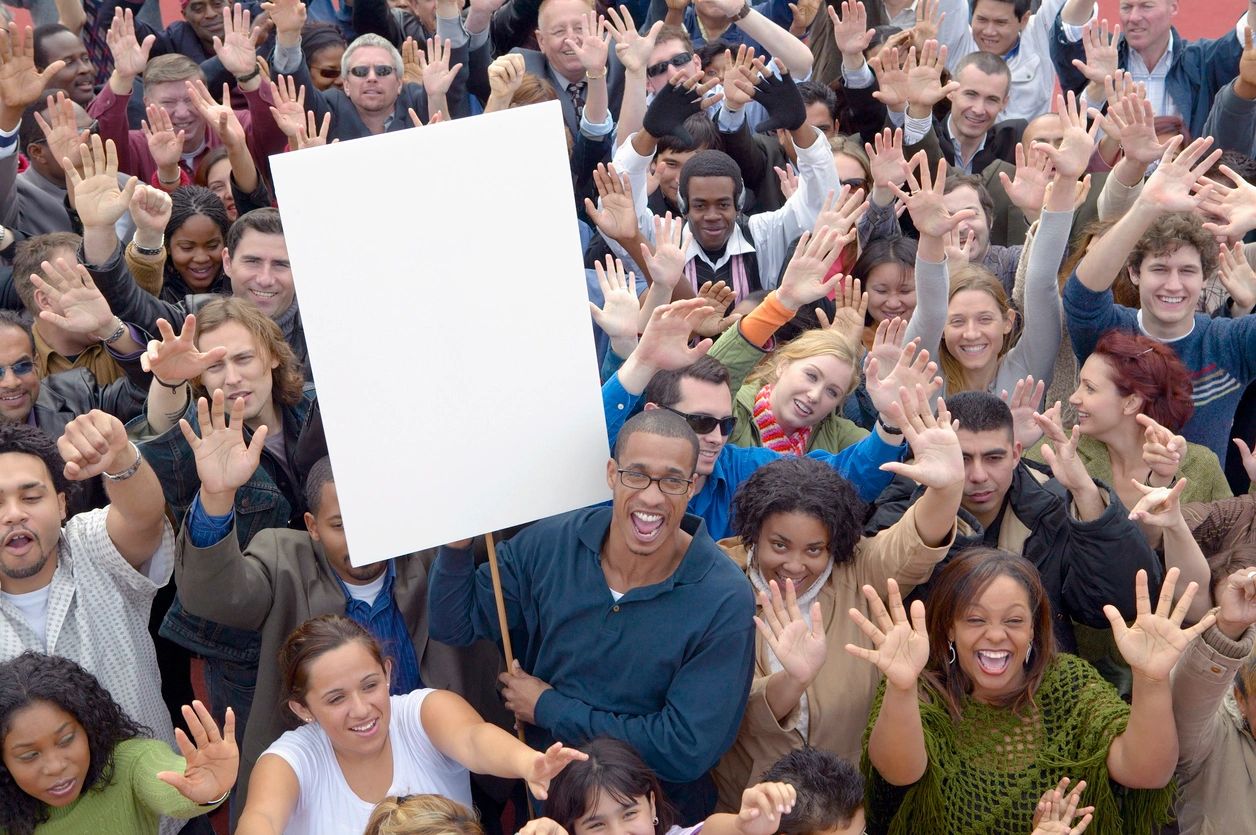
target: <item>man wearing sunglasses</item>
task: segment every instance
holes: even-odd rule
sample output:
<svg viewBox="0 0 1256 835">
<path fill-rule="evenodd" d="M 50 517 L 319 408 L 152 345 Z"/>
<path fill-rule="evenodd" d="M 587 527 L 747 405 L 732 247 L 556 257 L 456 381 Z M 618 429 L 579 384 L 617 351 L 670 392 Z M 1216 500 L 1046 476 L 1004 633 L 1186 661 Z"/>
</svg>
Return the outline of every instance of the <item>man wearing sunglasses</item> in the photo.
<svg viewBox="0 0 1256 835">
<path fill-rule="evenodd" d="M 695 488 L 698 441 L 683 419 L 669 411 L 657 410 L 636 415 L 624 424 L 606 467 L 607 485 L 614 491 L 611 506 L 590 507 L 537 522 L 496 548 L 517 666 L 500 677 L 506 707 L 520 719 L 530 745 L 542 750 L 556 740 L 576 746 L 600 735 L 629 742 L 664 782 L 665 792 L 684 820 L 701 820 L 712 810 L 716 797 L 708 771 L 734 740 L 749 693 L 754 636 L 752 591 L 744 576 L 719 549 L 702 519 L 685 511 Z M 486 565 L 477 570 L 468 540 L 441 548 L 428 579 L 429 637 L 456 647 L 501 638 L 493 589 Z"/>
</svg>

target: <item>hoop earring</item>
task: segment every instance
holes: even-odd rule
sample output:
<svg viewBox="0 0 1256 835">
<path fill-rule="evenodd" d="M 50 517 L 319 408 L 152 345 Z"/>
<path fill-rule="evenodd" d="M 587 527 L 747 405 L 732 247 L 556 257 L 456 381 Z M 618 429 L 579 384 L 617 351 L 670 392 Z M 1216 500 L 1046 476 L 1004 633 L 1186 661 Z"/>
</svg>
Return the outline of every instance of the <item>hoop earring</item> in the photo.
<svg viewBox="0 0 1256 835">
<path fill-rule="evenodd" d="M 652 821 L 653 826 L 657 827 L 659 824 L 659 817 L 655 816 Z"/>
<path fill-rule="evenodd" d="M 957 662 L 957 655 L 954 643 L 952 640 L 949 644 L 949 655 L 948 664 L 953 665 Z"/>
<path fill-rule="evenodd" d="M 1029 666 L 1031 662 L 1032 653 L 1033 647 L 1032 642 L 1027 649 L 1026 656 L 1024 662 L 1024 666 Z"/>
</svg>

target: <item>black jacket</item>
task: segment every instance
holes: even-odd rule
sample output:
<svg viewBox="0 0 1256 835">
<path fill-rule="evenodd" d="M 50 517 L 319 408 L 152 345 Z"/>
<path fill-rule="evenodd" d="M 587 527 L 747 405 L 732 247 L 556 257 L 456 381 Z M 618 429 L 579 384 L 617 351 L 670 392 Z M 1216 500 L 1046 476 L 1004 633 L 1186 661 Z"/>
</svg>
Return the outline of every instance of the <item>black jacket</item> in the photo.
<svg viewBox="0 0 1256 835">
<path fill-rule="evenodd" d="M 1128 620 L 1135 616 L 1135 574 L 1140 568 L 1147 571 L 1152 598 L 1156 596 L 1164 574 L 1159 559 L 1128 515 L 1117 495 L 1101 482 L 1095 482 L 1108 497 L 1107 509 L 1100 518 L 1086 523 L 1074 517 L 1068 492 L 1040 466 L 1023 460 L 1015 472 L 1001 518 L 1000 530 L 990 538 L 1015 541 L 1027 534 L 1019 551 L 1038 568 L 1052 606 L 1057 646 L 1068 653 L 1077 651 L 1072 622 L 1107 630 L 1109 623 L 1101 608 L 1106 604 L 1115 605 Z M 924 490 L 913 482 L 897 477 L 880 497 L 866 530 L 869 535 L 894 524 Z M 959 552 L 985 544 L 986 531 L 972 515 L 962 509 L 956 541 L 947 557 L 935 568 L 934 577 Z M 927 600 L 934 578 L 917 588 L 911 597 Z"/>
<path fill-rule="evenodd" d="M 1015 147 L 1020 141 L 1027 123 L 1023 120 L 1008 120 L 994 125 L 987 134 L 985 146 L 974 156 L 971 170 L 978 176 L 992 163 L 998 160 L 1015 163 Z M 904 155 L 909 159 L 919 150 L 925 150 L 932 168 L 936 168 L 938 152 L 944 157 L 952 169 L 956 151 L 955 144 L 946 131 L 945 119 L 934 116 L 931 130 L 917 143 L 904 147 Z"/>
</svg>

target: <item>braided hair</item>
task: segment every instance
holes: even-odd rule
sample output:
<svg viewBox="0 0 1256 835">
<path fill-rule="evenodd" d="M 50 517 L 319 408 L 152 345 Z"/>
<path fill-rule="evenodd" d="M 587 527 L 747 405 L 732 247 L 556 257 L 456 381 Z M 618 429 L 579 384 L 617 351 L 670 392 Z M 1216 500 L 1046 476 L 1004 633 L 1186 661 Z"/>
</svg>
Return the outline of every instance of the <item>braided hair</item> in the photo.
<svg viewBox="0 0 1256 835">
<path fill-rule="evenodd" d="M 165 228 L 165 237 L 168 244 L 187 221 L 198 216 L 208 217 L 218 228 L 225 243 L 231 223 L 225 204 L 219 196 L 205 186 L 187 185 L 178 189 L 171 194 L 172 202 L 171 216 Z M 175 269 L 172 257 L 167 257 L 165 267 L 165 282 L 182 288 L 186 283 Z M 211 289 L 220 282 L 223 276 L 220 265 L 219 274 L 211 285 Z"/>
</svg>

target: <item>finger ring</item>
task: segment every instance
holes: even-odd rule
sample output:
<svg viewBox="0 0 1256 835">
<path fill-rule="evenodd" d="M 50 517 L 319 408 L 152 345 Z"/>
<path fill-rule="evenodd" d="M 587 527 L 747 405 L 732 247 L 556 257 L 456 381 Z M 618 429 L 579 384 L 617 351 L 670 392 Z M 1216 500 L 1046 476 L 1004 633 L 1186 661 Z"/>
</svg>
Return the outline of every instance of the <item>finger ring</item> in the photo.
<svg viewBox="0 0 1256 835">
<path fill-rule="evenodd" d="M 1251 570 L 1247 575 L 1247 579 L 1251 579 L 1256 576 L 1256 570 Z"/>
</svg>

